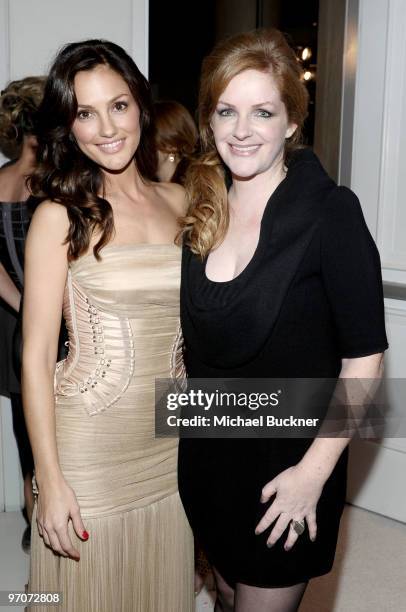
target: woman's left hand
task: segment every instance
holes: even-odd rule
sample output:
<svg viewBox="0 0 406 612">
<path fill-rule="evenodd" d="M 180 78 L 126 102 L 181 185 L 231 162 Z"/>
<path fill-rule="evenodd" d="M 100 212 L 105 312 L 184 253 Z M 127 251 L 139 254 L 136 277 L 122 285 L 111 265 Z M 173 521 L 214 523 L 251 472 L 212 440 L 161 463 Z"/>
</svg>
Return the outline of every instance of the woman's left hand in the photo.
<svg viewBox="0 0 406 612">
<path fill-rule="evenodd" d="M 261 502 L 265 503 L 276 493 L 274 500 L 255 529 L 257 535 L 263 532 L 275 521 L 276 522 L 267 540 L 268 547 L 273 546 L 290 524 L 289 533 L 284 545 L 285 550 L 290 550 L 295 543 L 299 536 L 293 527 L 291 520 L 300 521 L 305 520 L 312 542 L 316 539 L 317 532 L 316 515 L 316 509 L 325 481 L 318 476 L 306 469 L 300 463 L 283 471 L 272 480 L 266 484 L 262 490 Z"/>
</svg>

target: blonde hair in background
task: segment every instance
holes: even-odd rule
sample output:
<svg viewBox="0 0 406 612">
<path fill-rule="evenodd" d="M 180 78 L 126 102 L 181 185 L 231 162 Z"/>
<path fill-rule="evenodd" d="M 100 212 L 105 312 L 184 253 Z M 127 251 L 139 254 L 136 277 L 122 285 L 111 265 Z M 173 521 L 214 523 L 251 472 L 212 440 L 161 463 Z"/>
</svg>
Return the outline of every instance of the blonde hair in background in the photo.
<svg viewBox="0 0 406 612">
<path fill-rule="evenodd" d="M 199 94 L 198 114 L 201 149 L 201 155 L 191 163 L 187 173 L 185 185 L 190 204 L 188 215 L 182 221 L 182 234 L 186 243 L 194 253 L 199 255 L 203 258 L 224 239 L 229 223 L 229 216 L 225 178 L 225 169 L 216 149 L 210 123 L 211 118 L 220 96 L 231 80 L 243 71 L 252 69 L 269 73 L 275 80 L 287 112 L 289 122 L 296 124 L 297 128 L 292 136 L 286 140 L 285 151 L 285 160 L 288 164 L 289 155 L 293 150 L 300 147 L 303 125 L 307 116 L 308 102 L 308 93 L 303 82 L 300 64 L 294 52 L 281 32 L 275 29 L 262 29 L 236 35 L 218 43 L 211 53 L 203 60 Z"/>
<path fill-rule="evenodd" d="M 10 82 L 0 95 L 0 151 L 9 159 L 17 159 L 21 153 L 24 136 L 35 133 L 35 116 L 42 99 L 43 95 L 46 78 L 41 76 L 34 76 Z"/>
</svg>

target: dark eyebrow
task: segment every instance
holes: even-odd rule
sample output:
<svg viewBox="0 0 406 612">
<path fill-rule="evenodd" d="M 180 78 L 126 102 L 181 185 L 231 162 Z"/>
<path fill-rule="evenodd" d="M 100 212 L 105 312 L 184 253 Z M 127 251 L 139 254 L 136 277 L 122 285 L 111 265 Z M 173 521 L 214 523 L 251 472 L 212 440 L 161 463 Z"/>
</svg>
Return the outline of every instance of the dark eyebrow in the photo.
<svg viewBox="0 0 406 612">
<path fill-rule="evenodd" d="M 122 93 L 108 101 L 108 104 L 110 104 L 117 100 L 118 99 L 124 96 L 128 96 L 130 95 L 126 93 Z M 91 109 L 93 109 L 93 106 L 89 105 L 83 104 L 78 103 L 78 108 Z"/>
</svg>

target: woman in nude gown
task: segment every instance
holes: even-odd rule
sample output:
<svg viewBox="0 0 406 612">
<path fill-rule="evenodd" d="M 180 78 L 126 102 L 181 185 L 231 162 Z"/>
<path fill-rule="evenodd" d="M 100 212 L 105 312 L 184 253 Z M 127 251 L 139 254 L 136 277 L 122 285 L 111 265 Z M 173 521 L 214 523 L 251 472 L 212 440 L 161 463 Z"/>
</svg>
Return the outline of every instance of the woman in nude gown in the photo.
<svg viewBox="0 0 406 612">
<path fill-rule="evenodd" d="M 34 510 L 29 591 L 61 591 L 64 603 L 51 609 L 73 612 L 189 612 L 194 609 L 193 584 L 193 540 L 178 496 L 176 472 L 177 442 L 172 439 L 154 439 L 154 378 L 176 376 L 179 359 L 179 295 L 180 249 L 174 245 L 178 217 L 185 212 L 184 193 L 179 185 L 154 183 L 155 163 L 148 83 L 122 48 L 103 40 L 68 44 L 57 57 L 51 69 L 41 109 L 39 137 L 40 164 L 30 183 L 34 193 L 45 198 L 33 216 L 26 247 L 23 370 L 24 407 L 34 458 L 37 499 Z M 54 370 L 61 308 L 69 331 L 69 355 Z"/>
</svg>

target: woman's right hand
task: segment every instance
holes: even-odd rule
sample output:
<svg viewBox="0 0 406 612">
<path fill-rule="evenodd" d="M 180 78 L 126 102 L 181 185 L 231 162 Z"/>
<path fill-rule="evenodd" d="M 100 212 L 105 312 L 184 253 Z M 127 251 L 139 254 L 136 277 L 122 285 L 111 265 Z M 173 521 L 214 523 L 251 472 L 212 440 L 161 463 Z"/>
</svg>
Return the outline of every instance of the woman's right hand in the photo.
<svg viewBox="0 0 406 612">
<path fill-rule="evenodd" d="M 81 517 L 79 505 L 74 492 L 61 475 L 60 479 L 49 482 L 40 484 L 37 502 L 37 523 L 40 536 L 44 539 L 45 543 L 57 553 L 63 556 L 72 558 L 79 561 L 80 557 L 79 551 L 74 547 L 68 532 L 68 523 L 71 518 L 73 527 L 78 537 L 85 541 L 89 538 Z"/>
</svg>

